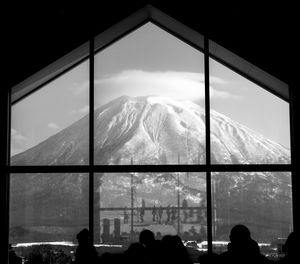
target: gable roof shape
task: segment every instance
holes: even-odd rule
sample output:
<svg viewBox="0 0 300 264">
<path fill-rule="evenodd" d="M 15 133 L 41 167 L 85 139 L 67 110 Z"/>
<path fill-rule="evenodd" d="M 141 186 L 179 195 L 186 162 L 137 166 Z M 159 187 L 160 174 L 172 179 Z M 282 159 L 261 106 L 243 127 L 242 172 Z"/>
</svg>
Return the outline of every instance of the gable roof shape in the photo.
<svg viewBox="0 0 300 264">
<path fill-rule="evenodd" d="M 190 28 L 151 5 L 147 5 L 123 20 L 94 37 L 94 52 L 98 51 L 105 48 L 148 22 L 151 22 L 178 38 L 197 49 L 204 51 L 204 36 L 198 32 Z M 209 39 L 209 55 L 214 59 L 218 61 L 277 96 L 286 101 L 290 100 L 289 90 L 289 86 L 285 83 L 264 71 L 218 44 Z M 23 81 L 11 88 L 11 102 L 15 103 L 40 88 L 47 83 L 51 81 L 88 58 L 90 51 L 90 44 L 87 42 L 82 45 Z"/>
</svg>

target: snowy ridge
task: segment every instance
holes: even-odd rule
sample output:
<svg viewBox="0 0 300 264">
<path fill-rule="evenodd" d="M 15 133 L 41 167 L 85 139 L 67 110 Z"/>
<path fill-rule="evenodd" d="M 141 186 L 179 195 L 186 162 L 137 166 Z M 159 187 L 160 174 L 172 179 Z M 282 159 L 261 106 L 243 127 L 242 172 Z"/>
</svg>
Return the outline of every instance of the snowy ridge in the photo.
<svg viewBox="0 0 300 264">
<path fill-rule="evenodd" d="M 102 106 L 95 110 L 95 164 L 129 164 L 132 157 L 136 164 L 177 164 L 179 158 L 181 163 L 190 164 L 200 164 L 205 163 L 205 110 L 197 104 L 187 101 L 181 102 L 154 95 L 137 97 L 122 96 Z M 290 163 L 290 151 L 279 144 L 215 111 L 211 109 L 211 139 L 212 163 L 254 164 L 285 163 Z M 86 164 L 88 160 L 88 115 L 31 149 L 12 157 L 12 163 L 19 165 L 31 165 Z"/>
</svg>

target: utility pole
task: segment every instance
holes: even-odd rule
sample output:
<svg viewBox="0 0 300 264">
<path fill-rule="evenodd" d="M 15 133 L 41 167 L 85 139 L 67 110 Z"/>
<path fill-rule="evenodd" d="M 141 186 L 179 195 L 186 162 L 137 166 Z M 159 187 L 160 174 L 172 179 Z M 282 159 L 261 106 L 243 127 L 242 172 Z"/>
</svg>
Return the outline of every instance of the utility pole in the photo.
<svg viewBox="0 0 300 264">
<path fill-rule="evenodd" d="M 177 233 L 179 236 L 180 232 L 180 208 L 179 210 L 180 206 L 180 197 L 179 182 L 179 177 L 180 173 L 177 173 L 177 209 L 178 213 L 177 224 L 178 225 L 177 228 Z M 180 164 L 180 156 L 178 153 L 178 164 Z"/>
<path fill-rule="evenodd" d="M 101 235 L 101 209 L 100 211 L 101 207 L 101 191 L 102 179 L 104 176 L 104 174 L 100 174 L 99 177 L 99 240 L 100 244 L 102 242 Z"/>
<path fill-rule="evenodd" d="M 134 205 L 133 194 L 134 192 L 133 187 L 134 189 L 133 184 L 133 174 L 135 173 L 131 173 L 131 223 L 130 236 L 132 241 L 133 239 L 133 225 L 134 209 Z M 131 156 L 131 165 L 133 165 L 133 159 Z"/>
</svg>

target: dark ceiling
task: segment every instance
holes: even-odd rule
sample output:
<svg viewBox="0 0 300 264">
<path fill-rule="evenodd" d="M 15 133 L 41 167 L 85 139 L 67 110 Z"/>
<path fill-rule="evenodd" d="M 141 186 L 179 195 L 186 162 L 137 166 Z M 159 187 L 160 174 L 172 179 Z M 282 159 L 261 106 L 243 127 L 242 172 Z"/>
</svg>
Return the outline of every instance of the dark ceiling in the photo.
<svg viewBox="0 0 300 264">
<path fill-rule="evenodd" d="M 11 4 L 6 10 L 4 25 L 4 36 L 6 47 L 4 54 L 4 64 L 7 72 L 4 77 L 7 82 L 7 87 L 11 87 L 50 63 L 54 61 L 86 41 L 91 33 L 97 34 L 149 3 L 178 20 L 201 33 L 206 32 L 211 39 L 275 76 L 289 83 L 291 79 L 293 53 L 296 49 L 296 22 L 294 8 L 285 4 L 277 4 L 274 0 L 272 5 L 263 5 L 248 1 L 242 1 L 238 4 L 220 3 L 214 1 L 204 4 L 200 1 L 141 1 L 101 1 L 97 4 L 91 4 L 86 1 L 79 3 L 74 0 L 72 4 L 61 1 L 57 5 L 52 1 L 42 1 L 38 4 L 30 5 L 26 2 L 23 6 Z"/>
</svg>

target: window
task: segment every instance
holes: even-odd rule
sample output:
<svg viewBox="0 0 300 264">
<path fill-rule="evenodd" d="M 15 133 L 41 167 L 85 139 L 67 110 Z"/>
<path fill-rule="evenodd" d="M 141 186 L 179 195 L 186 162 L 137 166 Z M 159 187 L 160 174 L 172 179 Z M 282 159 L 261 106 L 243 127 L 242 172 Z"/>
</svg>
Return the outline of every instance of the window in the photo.
<svg viewBox="0 0 300 264">
<path fill-rule="evenodd" d="M 271 248 L 271 245 L 262 247 L 262 245 L 270 244 L 278 238 L 282 238 L 287 237 L 292 230 L 292 211 L 291 188 L 291 176 L 289 172 L 256 172 L 216 172 L 212 174 L 212 201 L 213 215 L 213 241 L 220 247 L 215 248 L 219 253 L 227 250 L 224 244 L 217 244 L 220 241 L 228 241 L 230 230 L 235 224 L 245 224 L 251 231 L 252 237 L 258 242 L 261 247 L 261 251 L 268 256 L 274 255 L 275 250 Z"/>
<path fill-rule="evenodd" d="M 89 109 L 89 81 L 88 77 L 89 67 L 87 60 L 71 70 L 47 84 L 37 91 L 21 100 L 12 106 L 11 111 L 11 165 L 18 165 L 85 165 L 89 163 L 88 149 L 89 127 L 88 117 Z"/>
<path fill-rule="evenodd" d="M 210 58 L 210 76 L 211 110 L 211 144 L 212 150 L 211 155 L 212 163 L 231 164 L 285 164 L 290 163 L 290 151 L 289 104 L 285 101 L 279 98 L 233 71 L 214 60 Z"/>
<path fill-rule="evenodd" d="M 95 164 L 131 164 L 131 159 L 137 164 L 205 164 L 205 118 L 204 95 L 204 58 L 203 53 L 193 48 L 151 23 L 147 23 L 130 34 L 95 55 L 95 140 L 94 144 L 95 156 Z"/>
<path fill-rule="evenodd" d="M 204 49 L 202 36 L 163 15 L 157 10 L 151 8 L 150 19 L 138 23 L 128 20 L 128 28 L 114 28 L 115 36 L 105 33 L 96 38 L 88 61 L 88 51 L 56 76 L 50 78 L 34 92 L 23 98 L 13 98 L 11 111 L 10 218 L 10 233 L 9 240 L 23 257 L 28 258 L 34 243 L 47 242 L 50 246 L 47 254 L 51 254 L 59 247 L 69 260 L 76 245 L 75 235 L 85 226 L 92 231 L 94 242 L 100 254 L 107 250 L 120 251 L 121 246 L 137 240 L 139 232 L 144 228 L 152 230 L 158 239 L 166 234 L 179 234 L 184 241 L 196 241 L 199 253 L 213 250 L 219 253 L 225 249 L 231 227 L 237 223 L 247 224 L 257 242 L 267 244 L 266 255 L 272 253 L 271 242 L 279 237 L 286 237 L 292 228 L 291 173 L 289 114 L 288 98 L 265 90 L 266 86 L 256 84 L 254 79 L 223 61 L 206 45 Z M 210 83 L 204 79 L 208 70 Z M 25 250 L 22 243 L 32 243 Z M 95 76 L 90 84 L 90 76 Z"/>
</svg>

